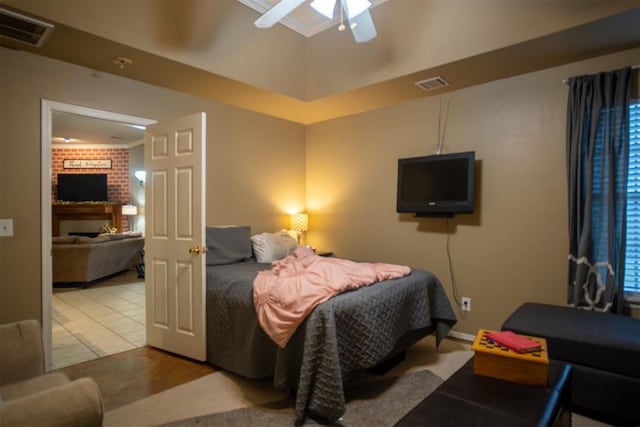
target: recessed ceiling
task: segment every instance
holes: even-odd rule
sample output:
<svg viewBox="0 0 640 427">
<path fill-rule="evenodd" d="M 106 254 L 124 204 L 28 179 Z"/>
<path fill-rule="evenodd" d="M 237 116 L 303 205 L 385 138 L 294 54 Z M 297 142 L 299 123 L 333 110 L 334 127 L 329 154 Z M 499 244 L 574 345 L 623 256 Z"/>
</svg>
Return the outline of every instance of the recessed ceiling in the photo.
<svg viewBox="0 0 640 427">
<path fill-rule="evenodd" d="M 311 37 L 333 26 L 338 25 L 341 16 L 336 12 L 333 20 L 329 20 L 316 11 L 310 6 L 311 0 L 309 0 L 301 5 L 279 22 L 283 25 L 306 37 Z M 281 0 L 236 0 L 241 3 L 262 14 Z M 373 7 L 392 0 L 370 0 Z"/>
<path fill-rule="evenodd" d="M 640 46 L 638 27 L 640 11 L 636 0 L 598 2 L 598 8 L 571 1 L 537 0 L 482 2 L 427 0 L 386 1 L 372 12 L 379 34 L 374 43 L 364 46 L 342 40 L 350 35 L 339 34 L 336 27 L 307 40 L 299 34 L 277 26 L 269 30 L 255 28 L 253 23 L 261 14 L 243 2 L 262 2 L 265 11 L 278 0 L 159 1 L 155 0 L 86 2 L 82 0 L 63 0 L 76 7 L 57 7 L 49 1 L 0 0 L 17 11 L 56 25 L 55 29 L 41 48 L 0 38 L 0 46 L 24 51 L 83 66 L 98 78 L 104 73 L 175 90 L 247 110 L 265 114 L 307 125 L 372 110 L 434 94 L 440 95 L 467 87 L 634 48 Z M 451 85 L 429 93 L 420 90 L 414 82 L 442 75 Z M 191 36 L 200 26 L 207 30 L 207 43 L 193 45 Z M 322 20 L 322 16 L 311 10 L 308 0 L 294 11 Z M 112 61 L 118 56 L 132 58 L 133 64 L 120 69 Z M 125 15 L 140 25 L 126 26 Z"/>
<path fill-rule="evenodd" d="M 56 146 L 62 145 L 69 146 L 84 144 L 91 145 L 132 146 L 140 142 L 144 139 L 144 129 L 139 126 L 69 113 L 59 112 L 54 111 L 52 115 L 52 144 Z M 69 138 L 70 142 L 66 143 L 65 138 Z"/>
</svg>

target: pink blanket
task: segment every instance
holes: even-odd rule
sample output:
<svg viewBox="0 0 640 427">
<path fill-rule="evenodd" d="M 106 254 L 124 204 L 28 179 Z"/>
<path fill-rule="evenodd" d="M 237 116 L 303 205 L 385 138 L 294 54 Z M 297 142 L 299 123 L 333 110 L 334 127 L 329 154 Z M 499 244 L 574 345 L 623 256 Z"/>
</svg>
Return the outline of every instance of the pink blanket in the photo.
<svg viewBox="0 0 640 427">
<path fill-rule="evenodd" d="M 283 349 L 299 325 L 317 305 L 340 293 L 388 279 L 398 278 L 408 275 L 411 271 L 409 267 L 382 263 L 359 263 L 343 259 L 317 256 L 309 248 L 300 246 L 289 256 L 281 260 L 273 262 L 271 270 L 259 272 L 254 281 L 253 290 L 253 298 L 259 322 L 265 332 Z"/>
</svg>

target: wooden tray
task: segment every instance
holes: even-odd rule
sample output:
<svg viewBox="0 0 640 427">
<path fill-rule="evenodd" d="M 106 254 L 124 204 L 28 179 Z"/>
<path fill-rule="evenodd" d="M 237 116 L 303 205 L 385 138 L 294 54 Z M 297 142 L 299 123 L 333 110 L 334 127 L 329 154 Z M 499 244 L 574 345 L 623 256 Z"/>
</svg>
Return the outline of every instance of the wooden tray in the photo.
<svg viewBox="0 0 640 427">
<path fill-rule="evenodd" d="M 540 386 L 546 386 L 548 379 L 548 357 L 546 340 L 544 338 L 525 336 L 541 344 L 541 350 L 529 353 L 518 353 L 487 339 L 486 334 L 495 331 L 480 329 L 471 348 L 475 351 L 474 362 L 474 374 L 496 378 L 517 383 Z"/>
</svg>

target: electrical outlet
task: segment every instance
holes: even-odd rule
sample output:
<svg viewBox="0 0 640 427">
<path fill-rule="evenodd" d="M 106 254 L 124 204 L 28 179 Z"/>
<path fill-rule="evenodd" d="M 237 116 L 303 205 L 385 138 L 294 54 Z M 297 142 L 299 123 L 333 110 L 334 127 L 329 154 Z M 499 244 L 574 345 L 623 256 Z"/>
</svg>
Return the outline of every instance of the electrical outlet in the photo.
<svg viewBox="0 0 640 427">
<path fill-rule="evenodd" d="M 0 236 L 3 237 L 9 237 L 13 236 L 13 219 L 0 219 Z"/>
<path fill-rule="evenodd" d="M 471 298 L 467 297 L 463 297 L 461 301 L 461 307 L 462 311 L 471 311 Z"/>
</svg>

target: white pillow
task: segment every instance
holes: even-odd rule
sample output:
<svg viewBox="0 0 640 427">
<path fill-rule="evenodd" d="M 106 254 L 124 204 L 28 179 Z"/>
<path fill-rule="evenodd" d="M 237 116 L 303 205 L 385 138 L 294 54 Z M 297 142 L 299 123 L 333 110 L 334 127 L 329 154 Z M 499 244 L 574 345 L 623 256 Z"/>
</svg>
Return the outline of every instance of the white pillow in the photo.
<svg viewBox="0 0 640 427">
<path fill-rule="evenodd" d="M 251 236 L 253 252 L 258 263 L 269 263 L 284 258 L 293 252 L 297 246 L 296 240 L 290 236 L 286 230 L 283 230 L 276 233 L 263 233 Z"/>
</svg>

